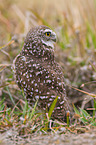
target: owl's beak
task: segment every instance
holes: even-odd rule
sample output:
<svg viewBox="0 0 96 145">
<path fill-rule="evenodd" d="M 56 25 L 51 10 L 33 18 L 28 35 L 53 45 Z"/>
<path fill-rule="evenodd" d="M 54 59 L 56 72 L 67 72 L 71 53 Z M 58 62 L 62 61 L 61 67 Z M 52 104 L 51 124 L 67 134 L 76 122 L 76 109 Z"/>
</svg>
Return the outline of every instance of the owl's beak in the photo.
<svg viewBox="0 0 96 145">
<path fill-rule="evenodd" d="M 56 42 L 56 38 L 57 40 L 55 32 L 52 37 L 52 39 L 55 43 Z"/>
<path fill-rule="evenodd" d="M 56 42 L 56 38 L 52 38 L 53 41 Z"/>
</svg>

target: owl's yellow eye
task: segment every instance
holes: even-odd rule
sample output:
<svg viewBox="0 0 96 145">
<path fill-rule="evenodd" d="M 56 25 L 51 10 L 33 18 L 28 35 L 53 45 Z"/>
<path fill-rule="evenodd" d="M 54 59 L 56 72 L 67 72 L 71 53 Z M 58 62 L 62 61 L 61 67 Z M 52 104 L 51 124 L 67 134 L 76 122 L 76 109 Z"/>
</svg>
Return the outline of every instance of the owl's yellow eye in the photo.
<svg viewBox="0 0 96 145">
<path fill-rule="evenodd" d="M 47 32 L 44 34 L 48 37 L 50 37 L 51 33 L 52 32 Z"/>
</svg>

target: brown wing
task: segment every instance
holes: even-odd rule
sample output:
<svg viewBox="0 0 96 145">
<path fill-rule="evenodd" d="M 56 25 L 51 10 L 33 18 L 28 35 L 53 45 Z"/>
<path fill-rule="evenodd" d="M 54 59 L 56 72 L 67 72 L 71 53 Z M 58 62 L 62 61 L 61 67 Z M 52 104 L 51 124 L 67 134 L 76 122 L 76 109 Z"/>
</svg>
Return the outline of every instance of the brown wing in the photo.
<svg viewBox="0 0 96 145">
<path fill-rule="evenodd" d="M 41 62 L 40 60 L 36 59 L 37 60 L 30 58 L 32 57 L 27 57 L 18 55 L 14 61 L 14 65 L 16 80 L 20 88 L 23 88 L 25 95 L 29 102 L 35 103 L 38 97 L 39 99 L 38 106 L 43 109 L 46 110 L 46 106 L 49 110 L 49 108 L 56 96 L 58 96 L 58 100 L 55 108 L 53 113 L 53 117 L 56 118 L 64 118 L 66 110 L 70 109 L 69 108 L 68 101 L 67 103 L 65 88 L 64 84 L 63 75 L 57 63 L 52 64 L 51 62 L 45 62 L 47 61 Z"/>
</svg>

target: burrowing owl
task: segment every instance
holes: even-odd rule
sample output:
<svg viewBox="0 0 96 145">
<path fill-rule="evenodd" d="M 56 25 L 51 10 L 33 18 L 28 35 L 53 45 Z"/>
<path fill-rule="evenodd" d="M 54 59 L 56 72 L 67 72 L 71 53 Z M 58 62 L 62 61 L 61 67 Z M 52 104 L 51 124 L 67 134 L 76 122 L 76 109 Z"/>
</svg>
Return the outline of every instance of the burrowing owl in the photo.
<svg viewBox="0 0 96 145">
<path fill-rule="evenodd" d="M 64 83 L 64 78 L 61 69 L 57 63 L 55 62 L 54 55 L 54 42 L 56 42 L 56 34 L 49 27 L 45 26 L 42 25 L 31 29 L 28 33 L 25 39 L 23 48 L 19 55 L 15 58 L 13 64 L 15 75 L 16 81 L 19 87 L 23 89 L 26 97 L 28 101 L 30 104 L 34 104 L 38 98 L 38 107 L 46 112 L 47 109 L 48 111 L 50 107 L 56 96 L 58 96 L 58 100 L 52 114 L 52 118 L 53 118 L 64 121 L 66 112 L 70 110 L 69 109 L 68 99 L 66 96 L 65 86 Z"/>
</svg>

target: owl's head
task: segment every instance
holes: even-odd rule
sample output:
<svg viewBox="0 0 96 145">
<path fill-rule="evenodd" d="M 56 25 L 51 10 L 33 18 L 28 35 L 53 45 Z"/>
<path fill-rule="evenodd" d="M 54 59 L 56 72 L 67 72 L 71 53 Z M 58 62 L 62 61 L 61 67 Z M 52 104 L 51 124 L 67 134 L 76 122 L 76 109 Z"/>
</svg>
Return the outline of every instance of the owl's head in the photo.
<svg viewBox="0 0 96 145">
<path fill-rule="evenodd" d="M 39 26 L 38 26 L 31 29 L 28 33 L 25 40 L 25 43 L 31 43 L 36 45 L 36 43 L 38 47 L 38 43 L 40 45 L 41 44 L 45 45 L 45 47 L 49 48 L 50 46 L 51 49 L 54 48 L 54 42 L 56 42 L 56 34 L 57 33 L 53 32 L 53 30 L 46 26 L 43 25 Z"/>
</svg>

